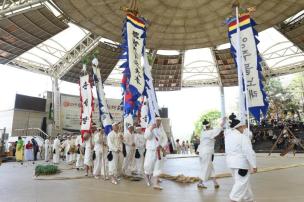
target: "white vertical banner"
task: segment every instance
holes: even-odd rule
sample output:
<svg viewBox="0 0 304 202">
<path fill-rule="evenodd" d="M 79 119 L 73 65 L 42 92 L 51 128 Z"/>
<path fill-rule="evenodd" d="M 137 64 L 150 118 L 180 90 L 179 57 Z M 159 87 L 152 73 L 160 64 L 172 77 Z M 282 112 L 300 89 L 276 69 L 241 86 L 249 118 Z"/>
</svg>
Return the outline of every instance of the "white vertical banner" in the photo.
<svg viewBox="0 0 304 202">
<path fill-rule="evenodd" d="M 60 97 L 60 92 L 58 83 L 58 79 L 56 78 L 54 78 L 52 82 L 53 86 L 53 104 L 54 122 L 55 130 L 60 130 L 61 126 L 61 121 L 60 119 L 61 115 L 60 108 L 61 104 Z"/>
<path fill-rule="evenodd" d="M 240 102 L 244 101 L 244 97 L 246 97 L 246 105 L 247 111 L 250 111 L 253 116 L 259 121 L 261 112 L 266 115 L 268 107 L 268 103 L 266 99 L 266 94 L 263 88 L 261 73 L 262 69 L 260 63 L 261 59 L 258 52 L 257 45 L 259 42 L 256 37 L 257 37 L 257 33 L 254 29 L 255 24 L 254 20 L 251 19 L 249 14 L 247 13 L 239 15 L 238 11 L 238 7 L 236 7 L 236 17 L 228 18 L 227 20 L 228 28 L 229 32 L 228 33 L 231 45 L 231 51 L 237 63 L 239 80 L 239 84 L 241 87 Z M 247 112 L 248 125 L 249 123 L 249 112 Z M 240 111 L 242 115 L 243 107 L 242 107 Z M 244 86 L 241 85 L 244 83 Z"/>
<path fill-rule="evenodd" d="M 144 97 L 144 99 L 143 103 L 141 107 L 141 111 L 140 124 L 141 128 L 147 128 L 148 124 L 148 108 L 147 97 Z"/>
<path fill-rule="evenodd" d="M 82 135 L 84 132 L 91 132 L 92 118 L 92 114 L 94 110 L 94 101 L 92 93 L 92 88 L 89 79 L 89 75 L 85 75 L 85 76 L 80 77 L 80 90 L 81 110 L 81 131 Z"/>
<path fill-rule="evenodd" d="M 249 109 L 251 107 L 264 106 L 263 96 L 262 91 L 260 88 L 259 82 L 259 78 L 257 66 L 257 53 L 255 39 L 252 29 L 245 29 L 240 31 L 240 44 L 241 50 L 240 54 L 236 54 L 242 59 L 242 66 L 243 74 L 246 78 L 247 84 L 248 105 Z M 236 48 L 237 42 L 237 37 L 234 33 L 231 37 L 231 41 L 234 47 L 235 45 Z"/>
</svg>

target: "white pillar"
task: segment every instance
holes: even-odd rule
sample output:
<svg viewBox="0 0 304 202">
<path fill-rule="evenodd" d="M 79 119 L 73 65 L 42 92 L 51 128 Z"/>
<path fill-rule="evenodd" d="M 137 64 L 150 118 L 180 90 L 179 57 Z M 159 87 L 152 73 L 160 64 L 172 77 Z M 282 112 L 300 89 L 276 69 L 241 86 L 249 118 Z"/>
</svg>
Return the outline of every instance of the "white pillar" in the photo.
<svg viewBox="0 0 304 202">
<path fill-rule="evenodd" d="M 60 131 L 61 129 L 61 113 L 60 108 L 61 104 L 60 99 L 60 93 L 58 81 L 58 78 L 53 78 L 52 81 L 52 86 L 53 98 L 52 100 L 53 104 L 54 122 L 54 128 L 56 133 Z"/>
<path fill-rule="evenodd" d="M 222 86 L 220 86 L 220 90 L 221 104 L 221 118 L 224 118 L 226 115 L 225 104 L 225 100 L 224 87 Z"/>
</svg>

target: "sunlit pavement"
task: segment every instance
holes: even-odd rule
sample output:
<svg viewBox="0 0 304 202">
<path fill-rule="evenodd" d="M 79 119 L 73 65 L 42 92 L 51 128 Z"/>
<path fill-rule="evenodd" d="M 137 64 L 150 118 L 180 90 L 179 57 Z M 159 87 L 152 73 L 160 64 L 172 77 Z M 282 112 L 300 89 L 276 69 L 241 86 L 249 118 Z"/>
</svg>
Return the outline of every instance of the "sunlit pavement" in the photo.
<svg viewBox="0 0 304 202">
<path fill-rule="evenodd" d="M 134 182 L 123 180 L 117 185 L 112 185 L 109 181 L 105 181 L 101 179 L 97 180 L 93 178 L 84 179 L 62 180 L 37 180 L 33 179 L 34 167 L 29 161 L 23 165 L 16 163 L 5 163 L 0 166 L 0 201 L 3 202 L 61 202 L 88 202 L 92 201 L 119 202 L 151 201 L 166 202 L 170 201 L 179 202 L 213 201 L 224 202 L 229 201 L 228 196 L 233 182 L 231 178 L 218 179 L 221 186 L 219 190 L 215 190 L 211 182 L 207 183 L 208 189 L 202 190 L 198 190 L 195 184 L 182 184 L 166 180 L 161 183 L 165 190 L 160 191 L 154 190 L 146 186 L 144 181 Z M 252 176 L 252 188 L 255 195 L 255 200 L 259 202 L 287 202 L 304 201 L 304 195 L 303 191 L 304 183 L 304 167 L 292 168 L 260 173 L 256 174 Z M 199 160 L 197 157 L 175 158 L 178 156 L 172 156 L 167 159 L 165 164 L 164 173 L 173 175 L 182 174 L 189 176 L 199 176 Z M 258 154 L 257 160 L 260 168 L 290 165 L 304 162 L 304 155 L 300 154 L 294 158 L 290 156 L 281 158 L 277 154 L 267 158 L 265 154 Z M 224 155 L 216 155 L 214 163 L 217 174 L 230 172 L 226 166 Z M 72 176 L 84 176 L 83 171 L 78 171 L 74 170 L 65 170 L 59 175 Z M 66 168 L 63 164 L 61 167 Z"/>
</svg>

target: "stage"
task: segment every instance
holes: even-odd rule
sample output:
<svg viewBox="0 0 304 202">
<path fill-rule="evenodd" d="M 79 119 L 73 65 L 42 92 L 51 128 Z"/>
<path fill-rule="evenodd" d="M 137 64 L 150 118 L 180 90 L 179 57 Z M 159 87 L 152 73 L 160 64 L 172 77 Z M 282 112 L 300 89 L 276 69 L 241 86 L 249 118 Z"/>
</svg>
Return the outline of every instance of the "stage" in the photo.
<svg viewBox="0 0 304 202">
<path fill-rule="evenodd" d="M 165 190 L 159 191 L 146 187 L 144 181 L 137 182 L 133 182 L 126 180 L 122 180 L 118 185 L 114 185 L 109 182 L 101 179 L 97 180 L 93 178 L 84 178 L 84 171 L 77 171 L 62 163 L 59 166 L 63 169 L 61 174 L 54 176 L 33 178 L 34 168 L 31 162 L 27 162 L 22 166 L 17 163 L 4 163 L 0 168 L 0 175 L 1 179 L 0 184 L 0 201 L 11 202 L 17 202 L 21 201 L 32 202 L 72 202 L 95 201 L 117 202 L 121 201 L 128 202 L 141 201 L 150 202 L 154 201 L 163 202 L 171 201 L 182 202 L 210 201 L 211 202 L 225 202 L 229 201 L 228 196 L 233 183 L 232 178 L 228 177 L 220 178 L 219 182 L 221 186 L 219 190 L 215 190 L 211 182 L 207 183 L 208 189 L 200 190 L 196 187 L 196 183 L 190 184 L 177 183 L 169 180 L 163 180 L 162 185 Z M 303 164 L 304 154 L 297 154 L 295 158 L 291 156 L 281 157 L 274 153 L 271 157 L 266 157 L 266 154 L 257 154 L 258 167 L 266 172 L 258 173 L 252 176 L 252 188 L 255 196 L 255 200 L 259 202 L 283 202 L 304 201 L 304 197 L 302 190 L 304 183 L 304 168 Z M 199 157 L 191 156 L 171 156 L 166 160 L 164 173 L 172 175 L 183 174 L 187 176 L 198 176 L 199 172 Z M 215 165 L 216 174 L 229 174 L 223 154 L 217 154 L 214 161 Z M 71 178 L 65 180 L 59 178 Z M 58 181 L 53 179 L 58 177 Z M 280 166 L 282 169 L 277 170 Z"/>
</svg>

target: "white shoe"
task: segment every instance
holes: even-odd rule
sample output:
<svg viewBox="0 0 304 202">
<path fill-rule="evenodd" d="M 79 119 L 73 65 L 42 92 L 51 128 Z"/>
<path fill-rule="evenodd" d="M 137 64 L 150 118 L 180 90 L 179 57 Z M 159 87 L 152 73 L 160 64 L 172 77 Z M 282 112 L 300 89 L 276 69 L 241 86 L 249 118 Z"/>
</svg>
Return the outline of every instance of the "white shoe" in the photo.
<svg viewBox="0 0 304 202">
<path fill-rule="evenodd" d="M 112 179 L 111 183 L 117 185 L 118 184 L 116 180 Z"/>
<path fill-rule="evenodd" d="M 159 185 L 154 185 L 153 188 L 157 190 L 163 190 L 163 188 Z"/>
</svg>

